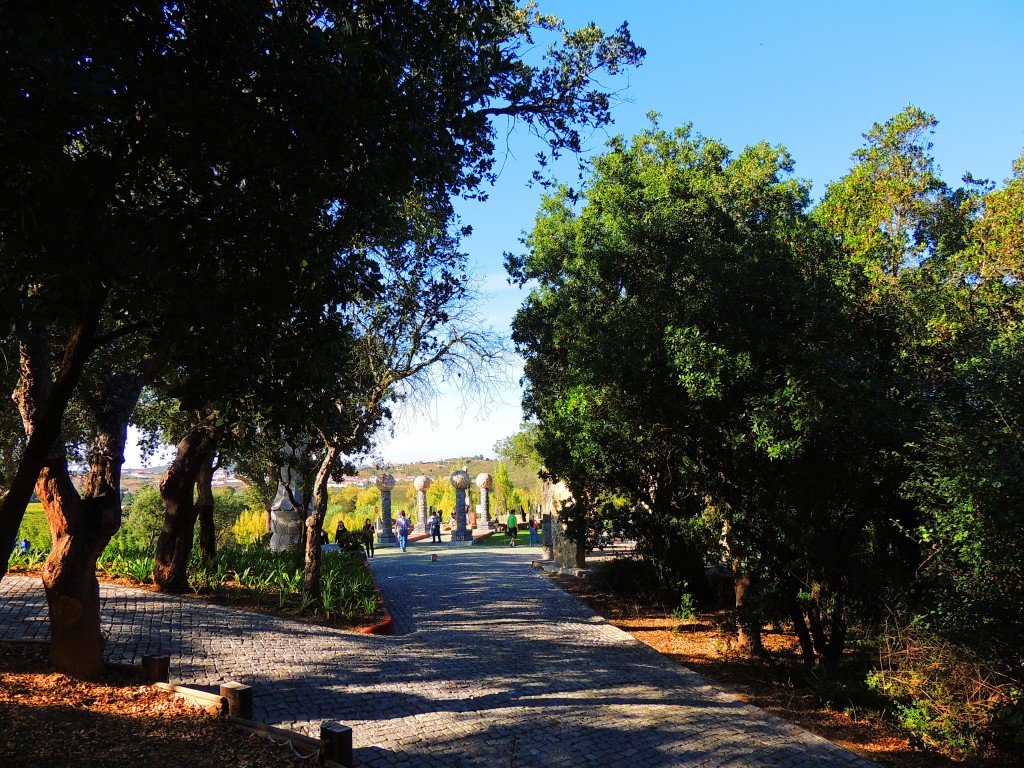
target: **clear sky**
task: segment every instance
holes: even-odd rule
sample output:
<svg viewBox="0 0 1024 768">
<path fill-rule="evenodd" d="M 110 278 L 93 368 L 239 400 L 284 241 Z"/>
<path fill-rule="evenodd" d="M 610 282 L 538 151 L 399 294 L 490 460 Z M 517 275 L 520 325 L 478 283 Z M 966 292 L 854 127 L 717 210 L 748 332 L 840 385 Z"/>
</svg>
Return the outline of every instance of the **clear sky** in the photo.
<svg viewBox="0 0 1024 768">
<path fill-rule="evenodd" d="M 646 113 L 656 110 L 665 129 L 691 122 L 696 132 L 723 142 L 735 151 L 762 140 L 786 146 L 795 160 L 795 175 L 813 181 L 815 197 L 850 168 L 850 155 L 862 143 L 862 134 L 912 103 L 938 117 L 933 151 L 946 182 L 954 185 L 966 171 L 1002 183 L 1024 146 L 1024 0 L 869 0 L 828 2 L 824 0 L 633 0 L 540 0 L 541 10 L 563 17 L 572 28 L 594 21 L 607 32 L 628 20 L 635 41 L 647 50 L 645 65 L 607 84 L 622 92 L 611 131 L 591 137 L 590 152 L 600 152 L 609 134 L 633 135 L 647 126 Z M 519 237 L 532 226 L 541 190 L 527 186 L 539 145 L 520 129 L 501 148 L 501 177 L 485 203 L 461 203 L 458 210 L 475 232 L 465 243 L 486 301 L 481 309 L 495 329 L 505 332 L 524 294 L 506 284 L 501 254 L 520 250 Z M 518 366 L 511 370 L 503 401 L 482 413 L 451 395 L 440 399 L 430 413 L 402 416 L 393 439 L 382 440 L 379 457 L 393 463 L 481 454 L 491 457 L 494 442 L 516 430 L 520 420 Z M 575 165 L 565 164 L 565 181 L 575 181 Z M 127 466 L 140 465 L 129 451 Z"/>
</svg>

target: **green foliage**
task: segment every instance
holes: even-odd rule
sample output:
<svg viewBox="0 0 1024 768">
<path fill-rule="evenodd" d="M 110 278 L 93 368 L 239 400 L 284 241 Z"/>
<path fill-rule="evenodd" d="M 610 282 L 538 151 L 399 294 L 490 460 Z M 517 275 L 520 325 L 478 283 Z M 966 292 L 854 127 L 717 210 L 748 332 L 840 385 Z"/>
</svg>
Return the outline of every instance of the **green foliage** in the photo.
<svg viewBox="0 0 1024 768">
<path fill-rule="evenodd" d="M 696 614 L 696 603 L 692 595 L 684 591 L 681 597 L 678 607 L 673 610 L 672 617 L 677 620 L 687 620 L 695 618 Z"/>
<path fill-rule="evenodd" d="M 618 594 L 643 596 L 658 600 L 665 596 L 659 586 L 658 576 L 655 565 L 650 559 L 623 557 L 598 562 L 591 570 L 589 578 L 594 586 L 601 590 Z"/>
<path fill-rule="evenodd" d="M 613 498 L 625 500 L 624 530 L 659 567 L 658 583 L 680 596 L 684 581 L 706 596 L 704 568 L 728 559 L 796 602 L 801 580 L 817 584 L 815 595 L 836 608 L 853 606 L 848 595 L 879 593 L 860 583 L 865 573 L 877 577 L 889 553 L 883 537 L 895 535 L 881 492 L 894 493 L 894 483 L 885 481 L 886 453 L 904 438 L 891 427 L 900 405 L 885 377 L 888 361 L 879 359 L 878 330 L 848 301 L 847 286 L 857 279 L 832 241 L 808 218 L 808 186 L 791 176 L 792 162 L 784 148 L 757 143 L 735 156 L 721 143 L 696 135 L 688 126 L 669 133 L 655 126 L 629 140 L 616 138 L 598 159 L 580 197 L 564 188 L 545 198 L 524 257 L 508 259 L 514 279 L 537 282 L 513 323 L 513 337 L 526 359 L 524 409 L 537 419 L 536 445 L 548 473 L 565 481 L 574 499 L 559 515 L 575 542 L 591 541 Z M 708 524 L 707 510 L 713 509 L 717 527 Z"/>
<path fill-rule="evenodd" d="M 232 536 L 237 545 L 244 547 L 261 543 L 267 536 L 266 512 L 261 509 L 254 509 L 250 508 L 243 511 L 237 518 L 233 524 L 231 530 Z"/>
<path fill-rule="evenodd" d="M 165 511 L 159 489 L 156 485 L 147 485 L 140 488 L 130 499 L 126 498 L 123 507 L 123 520 L 120 535 L 129 539 L 140 547 L 148 548 L 154 543 L 163 523 Z"/>
<path fill-rule="evenodd" d="M 214 561 L 203 567 L 194 566 L 189 575 L 194 591 L 222 594 L 231 589 L 244 589 L 256 602 L 275 601 L 279 609 L 321 616 L 328 620 L 339 620 L 350 623 L 371 620 L 376 609 L 376 598 L 371 577 L 362 564 L 362 557 L 344 553 L 323 553 L 321 599 L 315 604 L 303 602 L 302 593 L 303 572 L 301 567 L 296 567 L 293 552 L 273 553 L 264 548 L 246 547 L 231 547 L 220 551 Z"/>
<path fill-rule="evenodd" d="M 496 514 L 506 515 L 511 509 L 518 509 L 521 504 L 521 499 L 517 498 L 516 489 L 513 485 L 506 462 L 500 462 L 493 476 L 493 486 L 492 490 L 493 508 Z"/>
<path fill-rule="evenodd" d="M 954 644 L 931 632 L 893 628 L 884 637 L 879 657 L 880 667 L 868 676 L 868 686 L 893 700 L 899 725 L 920 745 L 947 753 L 958 759 L 966 759 L 978 753 L 993 737 L 993 731 L 1001 731 L 1012 740 L 1021 741 L 1022 730 L 1014 725 L 1014 713 L 1020 713 L 1021 692 L 1007 672 L 963 645 Z"/>
<path fill-rule="evenodd" d="M 450 480 L 451 472 L 457 468 L 453 466 L 450 470 L 435 479 L 427 491 L 427 499 L 428 507 L 432 507 L 442 514 L 442 519 L 446 521 L 454 509 L 456 497 L 456 490 Z"/>
</svg>

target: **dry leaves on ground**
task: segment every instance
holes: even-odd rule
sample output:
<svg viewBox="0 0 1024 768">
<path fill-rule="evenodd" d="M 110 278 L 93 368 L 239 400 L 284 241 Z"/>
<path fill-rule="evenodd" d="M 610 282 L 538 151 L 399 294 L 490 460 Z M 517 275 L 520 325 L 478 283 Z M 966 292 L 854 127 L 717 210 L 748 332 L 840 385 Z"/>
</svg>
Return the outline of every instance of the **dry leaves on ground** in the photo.
<svg viewBox="0 0 1024 768">
<path fill-rule="evenodd" d="M 293 755 L 288 745 L 278 745 L 211 715 L 180 698 L 147 686 L 140 686 L 128 672 L 109 672 L 103 682 L 83 682 L 50 669 L 46 644 L 0 643 L 0 764 L 6 768 L 39 768 L 46 765 L 67 768 L 116 768 L 160 767 L 220 768 L 228 765 L 240 768 L 281 768 L 311 764 Z"/>
</svg>

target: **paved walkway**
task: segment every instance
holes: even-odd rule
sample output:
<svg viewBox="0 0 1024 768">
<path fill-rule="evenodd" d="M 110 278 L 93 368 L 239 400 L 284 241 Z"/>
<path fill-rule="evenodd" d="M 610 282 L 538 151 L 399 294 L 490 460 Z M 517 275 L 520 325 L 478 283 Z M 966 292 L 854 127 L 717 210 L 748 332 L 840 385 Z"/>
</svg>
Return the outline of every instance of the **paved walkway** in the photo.
<svg viewBox="0 0 1024 768">
<path fill-rule="evenodd" d="M 530 566 L 540 549 L 455 548 L 416 544 L 404 555 L 395 550 L 379 551 L 372 567 L 396 624 L 396 637 L 357 635 L 120 587 L 102 587 L 109 661 L 137 663 L 145 653 L 171 653 L 171 682 L 203 687 L 234 679 L 255 687 L 255 718 L 260 721 L 316 734 L 322 721 L 332 718 L 353 727 L 358 766 L 474 768 L 577 768 L 699 766 L 834 766 L 867 768 L 871 763 L 720 692 L 704 678 L 677 665 L 603 621 Z M 45 604 L 38 580 L 8 576 L 0 584 L 0 638 L 46 637 Z"/>
</svg>

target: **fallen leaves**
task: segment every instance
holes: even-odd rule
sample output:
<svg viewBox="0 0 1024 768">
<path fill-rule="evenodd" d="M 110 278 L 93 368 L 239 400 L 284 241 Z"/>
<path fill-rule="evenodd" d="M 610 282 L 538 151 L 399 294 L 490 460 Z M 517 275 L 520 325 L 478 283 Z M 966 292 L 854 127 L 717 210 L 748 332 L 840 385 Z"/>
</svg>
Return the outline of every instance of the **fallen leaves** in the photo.
<svg viewBox="0 0 1024 768">
<path fill-rule="evenodd" d="M 87 682 L 74 679 L 50 669 L 45 645 L 0 643 L 0 764 L 6 768 L 38 768 L 51 765 L 66 768 L 136 768 L 141 765 L 170 768 L 185 765 L 197 768 L 235 766 L 242 768 L 274 768 L 309 765 L 309 761 L 295 757 L 287 746 L 279 746 L 224 721 L 210 717 L 201 709 L 173 695 L 139 684 L 128 672 L 111 671 L 102 682 Z"/>
</svg>

